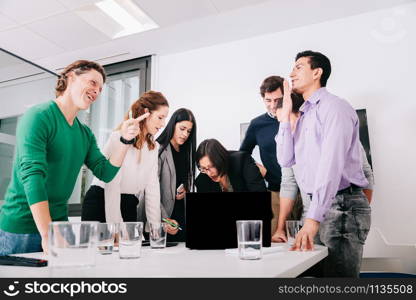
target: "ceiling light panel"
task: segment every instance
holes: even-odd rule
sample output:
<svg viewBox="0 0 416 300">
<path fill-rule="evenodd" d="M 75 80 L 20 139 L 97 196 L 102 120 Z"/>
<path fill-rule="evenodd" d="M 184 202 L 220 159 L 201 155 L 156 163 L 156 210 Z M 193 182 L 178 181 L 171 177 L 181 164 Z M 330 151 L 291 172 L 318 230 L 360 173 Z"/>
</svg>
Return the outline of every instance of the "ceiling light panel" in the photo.
<svg viewBox="0 0 416 300">
<path fill-rule="evenodd" d="M 114 39 L 133 34 L 157 28 L 159 27 L 145 12 L 141 10 L 139 6 L 131 0 L 105 0 L 101 1 L 98 1 L 93 4 L 87 5 L 77 9 L 74 12 L 85 21 L 112 39 Z"/>
</svg>

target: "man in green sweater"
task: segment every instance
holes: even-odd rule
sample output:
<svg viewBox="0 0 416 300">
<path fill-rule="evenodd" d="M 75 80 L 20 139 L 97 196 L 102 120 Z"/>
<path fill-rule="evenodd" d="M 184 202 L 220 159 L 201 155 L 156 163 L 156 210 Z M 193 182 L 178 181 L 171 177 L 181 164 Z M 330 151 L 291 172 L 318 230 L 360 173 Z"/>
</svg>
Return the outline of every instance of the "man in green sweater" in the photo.
<svg viewBox="0 0 416 300">
<path fill-rule="evenodd" d="M 112 181 L 119 169 L 128 149 L 140 131 L 139 122 L 150 114 L 145 114 L 136 119 L 125 120 L 122 125 L 120 142 L 116 150 L 108 159 L 100 152 L 93 134 L 89 128 L 80 122 L 76 116 L 79 111 L 87 109 L 99 96 L 106 78 L 104 69 L 97 63 L 80 59 L 66 67 L 61 74 L 56 85 L 56 99 L 30 108 L 22 117 L 18 125 L 16 137 L 16 150 L 14 158 L 12 178 L 5 195 L 5 202 L 0 213 L 0 255 L 30 252 L 47 251 L 48 239 L 48 226 L 51 221 L 68 221 L 68 211 L 67 202 L 72 192 L 81 167 L 84 163 L 93 173 L 96 177 L 106 182 Z"/>
</svg>

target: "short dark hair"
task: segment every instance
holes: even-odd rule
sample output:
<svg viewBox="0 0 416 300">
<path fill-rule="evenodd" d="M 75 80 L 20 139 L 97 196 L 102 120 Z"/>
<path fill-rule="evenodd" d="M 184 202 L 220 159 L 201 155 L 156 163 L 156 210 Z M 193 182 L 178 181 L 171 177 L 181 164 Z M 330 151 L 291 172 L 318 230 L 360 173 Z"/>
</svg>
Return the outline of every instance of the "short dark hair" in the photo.
<svg viewBox="0 0 416 300">
<path fill-rule="evenodd" d="M 303 96 L 300 94 L 292 92 L 291 94 L 292 104 L 292 112 L 295 113 L 299 112 L 300 107 L 303 105 L 304 101 Z M 283 107 L 283 99 L 278 99 L 276 106 L 278 109 Z"/>
<path fill-rule="evenodd" d="M 104 84 L 106 80 L 106 74 L 104 68 L 99 64 L 93 61 L 83 60 L 79 60 L 72 63 L 66 67 L 64 69 L 60 74 L 56 85 L 55 90 L 56 97 L 61 96 L 65 91 L 68 85 L 67 74 L 72 71 L 77 75 L 85 73 L 91 70 L 95 70 L 101 74 L 103 79 Z"/>
<path fill-rule="evenodd" d="M 199 168 L 199 162 L 204 156 L 208 156 L 208 157 L 213 165 L 217 170 L 220 177 L 228 173 L 228 166 L 229 154 L 225 147 L 216 139 L 205 139 L 198 147 L 196 153 L 196 163 Z"/>
<path fill-rule="evenodd" d="M 284 78 L 283 78 L 279 76 L 269 76 L 263 81 L 260 87 L 260 93 L 263 99 L 265 97 L 265 93 L 270 93 L 275 91 L 280 88 L 283 94 L 283 86 Z"/>
<path fill-rule="evenodd" d="M 296 55 L 296 62 L 299 58 L 304 57 L 308 57 L 309 59 L 309 63 L 311 67 L 311 69 L 321 68 L 322 70 L 322 74 L 320 79 L 320 83 L 321 87 L 325 87 L 327 83 L 328 78 L 330 77 L 331 71 L 331 64 L 329 59 L 323 54 L 319 52 L 315 52 L 310 50 L 306 50 L 306 51 L 301 52 Z"/>
<path fill-rule="evenodd" d="M 184 151 L 187 165 L 185 166 L 186 168 L 187 182 L 185 182 L 185 189 L 188 191 L 194 191 L 195 164 L 196 142 L 197 131 L 197 127 L 196 120 L 191 110 L 184 108 L 180 108 L 173 113 L 168 123 L 163 131 L 157 139 L 157 141 L 160 145 L 160 154 L 169 145 L 171 140 L 174 135 L 176 124 L 183 121 L 188 121 L 193 124 L 191 132 L 186 142 L 180 147 L 180 151 Z"/>
</svg>

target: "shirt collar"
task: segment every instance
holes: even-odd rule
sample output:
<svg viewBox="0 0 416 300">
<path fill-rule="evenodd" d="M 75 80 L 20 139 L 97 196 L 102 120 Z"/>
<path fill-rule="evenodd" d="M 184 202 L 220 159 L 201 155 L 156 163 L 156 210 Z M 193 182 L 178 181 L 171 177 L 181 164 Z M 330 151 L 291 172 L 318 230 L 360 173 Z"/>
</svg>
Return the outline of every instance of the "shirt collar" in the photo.
<svg viewBox="0 0 416 300">
<path fill-rule="evenodd" d="M 267 111 L 267 115 L 272 118 L 275 119 L 277 118 L 271 114 L 271 113 Z"/>
<path fill-rule="evenodd" d="M 322 96 L 326 94 L 327 92 L 326 88 L 324 87 L 322 87 L 320 88 L 314 92 L 313 93 L 305 102 L 309 102 L 315 104 L 322 98 Z"/>
<path fill-rule="evenodd" d="M 306 100 L 304 102 L 300 108 L 299 111 L 302 111 L 300 112 L 305 113 L 311 106 L 312 105 L 317 104 L 323 96 L 327 93 L 328 93 L 325 87 L 322 87 L 317 90 L 313 92 L 311 96 Z"/>
</svg>

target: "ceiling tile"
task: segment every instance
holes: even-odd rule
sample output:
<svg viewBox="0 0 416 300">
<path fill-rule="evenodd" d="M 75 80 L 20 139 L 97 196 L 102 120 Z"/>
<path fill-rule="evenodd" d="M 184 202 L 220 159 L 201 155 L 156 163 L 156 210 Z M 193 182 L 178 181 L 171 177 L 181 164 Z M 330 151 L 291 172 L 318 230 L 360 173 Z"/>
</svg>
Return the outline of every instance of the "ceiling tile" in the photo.
<svg viewBox="0 0 416 300">
<path fill-rule="evenodd" d="M 241 7 L 252 5 L 255 5 L 263 2 L 270 1 L 268 0 L 226 0 L 228 1 L 220 0 L 211 0 L 215 7 L 216 8 L 221 12 L 229 11 L 230 10 L 237 9 Z"/>
<path fill-rule="evenodd" d="M 0 0 L 0 12 L 9 18 L 21 24 L 25 24 L 28 23 L 57 14 L 65 12 L 67 9 L 59 2 L 55 0 L 37 0 L 35 1 L 31 0 L 27 1 L 17 0 Z"/>
<path fill-rule="evenodd" d="M 33 60 L 41 58 L 55 55 L 63 52 L 65 49 L 60 48 L 54 44 L 25 28 L 22 27 L 14 29 L 0 32 L 0 39 L 2 42 L 2 47 L 10 52 L 29 60 Z"/>
<path fill-rule="evenodd" d="M 161 27 L 167 26 L 210 15 L 218 13 L 213 4 L 208 0 L 184 0 L 166 1 L 144 0 L 131 0 L 134 2 L 151 18 Z"/>
<path fill-rule="evenodd" d="M 17 23 L 13 21 L 9 18 L 8 18 L 2 14 L 0 14 L 0 31 L 2 31 L 13 28 L 13 27 L 17 27 L 18 25 Z"/>
<path fill-rule="evenodd" d="M 66 7 L 71 10 L 79 8 L 83 6 L 98 2 L 102 0 L 57 0 L 61 3 Z"/>
<path fill-rule="evenodd" d="M 73 50 L 88 47 L 112 40 L 88 24 L 74 13 L 69 12 L 67 13 L 55 16 L 36 22 L 27 25 L 26 27 L 66 50 Z"/>
<path fill-rule="evenodd" d="M 225 0 L 227 1 L 221 0 L 211 0 L 211 1 L 216 8 L 221 12 L 223 12 L 231 10 L 240 8 L 245 6 L 254 5 L 264 2 L 268 1 L 270 0 Z"/>
</svg>

